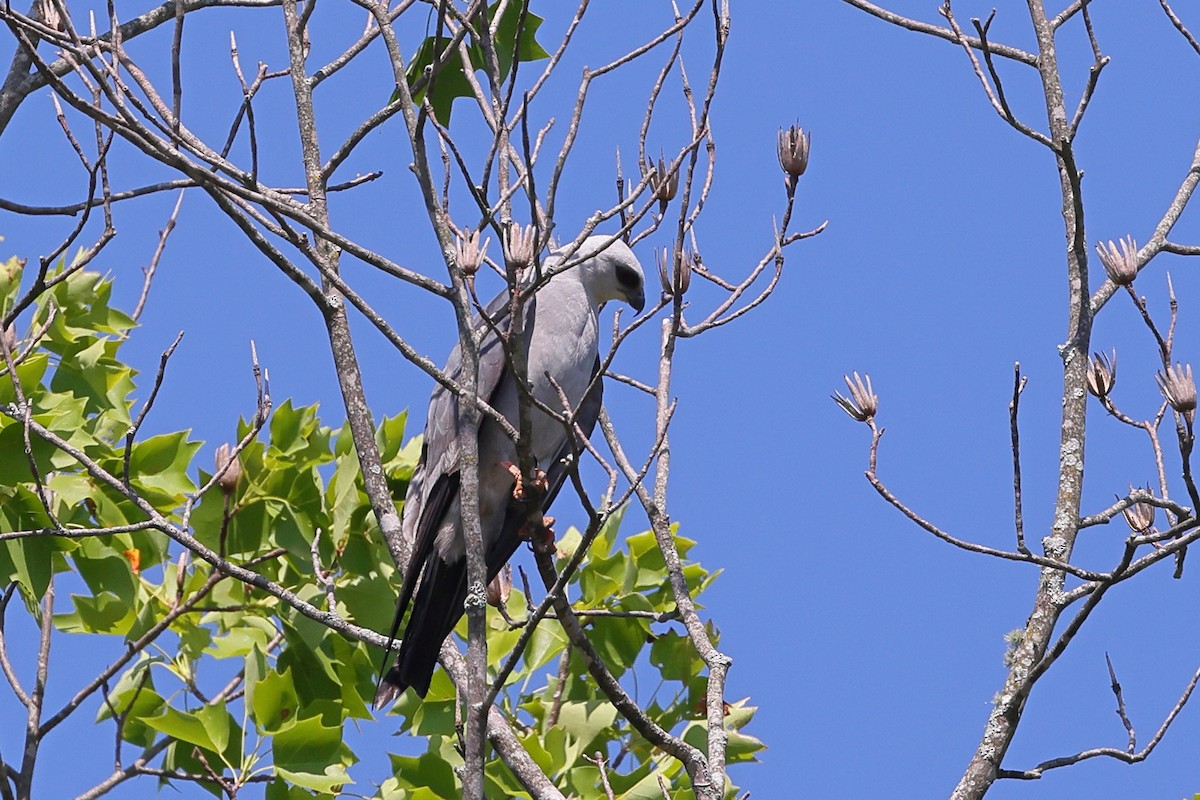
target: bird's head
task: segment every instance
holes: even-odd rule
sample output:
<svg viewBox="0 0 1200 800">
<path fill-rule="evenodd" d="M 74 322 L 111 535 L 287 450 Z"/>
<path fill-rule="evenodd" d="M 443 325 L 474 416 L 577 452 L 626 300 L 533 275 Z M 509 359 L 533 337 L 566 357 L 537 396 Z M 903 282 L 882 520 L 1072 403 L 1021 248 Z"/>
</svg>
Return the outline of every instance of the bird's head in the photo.
<svg viewBox="0 0 1200 800">
<path fill-rule="evenodd" d="M 644 274 L 638 259 L 624 242 L 606 235 L 597 235 L 586 238 L 577 255 L 583 259 L 578 267 L 580 279 L 592 301 L 597 305 L 610 300 L 622 300 L 629 303 L 636 311 L 641 311 L 645 303 Z"/>
</svg>

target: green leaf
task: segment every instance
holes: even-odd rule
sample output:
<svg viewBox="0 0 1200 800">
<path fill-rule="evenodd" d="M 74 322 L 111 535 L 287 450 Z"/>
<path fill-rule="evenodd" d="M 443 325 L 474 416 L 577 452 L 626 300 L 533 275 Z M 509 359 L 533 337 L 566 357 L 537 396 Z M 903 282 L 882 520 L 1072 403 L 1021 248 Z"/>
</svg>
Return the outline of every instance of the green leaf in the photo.
<svg viewBox="0 0 1200 800">
<path fill-rule="evenodd" d="M 131 628 L 135 620 L 135 611 L 132 604 L 107 591 L 103 591 L 92 597 L 81 595 L 71 595 L 75 611 L 62 614 L 56 614 L 54 620 L 56 627 L 64 632 L 79 633 L 97 633 L 123 635 Z"/>
<path fill-rule="evenodd" d="M 459 97 L 469 97 L 473 95 L 471 85 L 467 78 L 460 51 L 455 48 L 445 60 L 432 83 L 433 92 L 428 99 L 439 122 L 446 126 L 450 125 L 450 117 L 453 100 Z M 410 62 L 406 75 L 410 90 L 414 89 L 418 79 L 424 75 L 427 67 L 431 67 L 437 54 L 444 52 L 453 40 L 447 37 L 428 37 L 423 42 Z M 426 91 L 415 91 L 413 100 L 420 103 L 426 95 Z M 398 96 L 398 92 L 393 94 L 393 102 Z"/>
<path fill-rule="evenodd" d="M 168 502 L 180 502 L 185 494 L 196 489 L 187 472 L 191 461 L 202 443 L 189 441 L 187 430 L 153 437 L 135 443 L 132 450 L 130 474 L 132 482 L 144 492 L 154 490 L 163 494 Z"/>
<path fill-rule="evenodd" d="M 514 61 L 532 61 L 544 59 L 550 55 L 536 42 L 536 33 L 543 19 L 529 11 L 527 2 L 508 3 L 502 17 L 497 21 L 492 17 L 501 4 L 497 2 L 488 8 L 488 21 L 495 23 L 496 33 L 493 42 L 500 80 L 505 80 Z M 466 69 L 460 51 L 456 47 L 443 62 L 427 88 L 432 88 L 429 101 L 439 122 L 449 127 L 453 101 L 457 98 L 473 96 L 473 91 L 466 77 Z M 452 40 L 446 37 L 426 37 L 410 62 L 406 76 L 410 91 Z M 468 48 L 468 64 L 472 72 L 487 68 L 487 60 L 478 42 L 473 42 Z M 425 95 L 425 91 L 415 91 L 414 100 L 420 102 Z"/>
<path fill-rule="evenodd" d="M 127 704 L 114 706 L 126 717 L 121 731 L 123 740 L 141 747 L 149 747 L 157 738 L 156 733 L 144 722 L 145 718 L 160 713 L 166 702 L 154 689 L 144 689 L 131 698 Z"/>
<path fill-rule="evenodd" d="M 180 655 L 189 660 L 193 661 L 201 658 L 203 654 L 211 645 L 213 636 L 212 631 L 207 627 L 196 625 L 188 625 L 179 635 L 179 649 Z"/>
<path fill-rule="evenodd" d="M 728 763 L 734 763 L 752 761 L 756 761 L 755 754 L 766 749 L 766 745 L 758 738 L 736 731 L 731 731 L 728 735 L 726 753 Z"/>
<path fill-rule="evenodd" d="M 599 617 L 594 619 L 591 638 L 598 652 L 614 674 L 619 675 L 634 664 L 639 653 L 646 643 L 649 626 L 642 620 L 634 618 Z"/>
<path fill-rule="evenodd" d="M 60 549 L 54 537 L 44 536 L 36 536 L 27 538 L 10 540 L 2 544 L 7 551 L 14 570 L 12 577 L 35 602 L 40 601 L 49 585 L 52 568 L 52 554 Z"/>
<path fill-rule="evenodd" d="M 299 700 L 289 672 L 282 673 L 271 671 L 254 684 L 252 699 L 253 717 L 260 729 L 267 732 L 277 732 L 295 724 L 299 707 Z"/>
<path fill-rule="evenodd" d="M 33 483 L 33 476 L 25 451 L 23 425 L 4 416 L 0 416 L 0 486 L 13 486 L 20 483 Z M 51 470 L 51 457 L 56 449 L 37 436 L 31 436 L 31 450 L 42 476 Z M 44 426 L 48 421 L 44 415 L 34 414 L 33 419 Z"/>
<path fill-rule="evenodd" d="M 193 774 L 205 774 L 206 767 L 195 754 L 199 752 L 195 746 L 189 743 L 180 741 L 174 741 L 167 747 L 163 760 L 163 768 L 168 771 L 177 770 L 184 773 Z M 200 782 L 195 784 L 189 783 L 189 787 L 196 786 L 217 798 L 224 799 L 225 794 L 215 782 Z M 160 778 L 159 787 L 173 786 L 169 778 Z M 212 764 L 212 755 L 205 756 L 208 760 L 208 768 L 219 768 Z"/>
<path fill-rule="evenodd" d="M 160 715 L 143 719 L 146 725 L 173 738 L 212 752 L 219 752 L 217 745 L 204 721 L 198 716 L 199 712 L 183 712 L 171 707 L 166 707 Z"/>
<path fill-rule="evenodd" d="M 86 400 L 88 413 L 95 414 L 105 410 L 118 413 L 126 424 L 130 423 L 128 398 L 134 389 L 133 377 L 136 373 L 133 369 L 119 362 L 113 357 L 119 345 L 113 341 L 91 337 L 83 337 L 77 341 L 91 340 L 85 348 L 72 352 L 65 352 L 54 372 L 50 386 L 53 391 L 69 393 Z M 62 336 L 75 336 L 70 332 L 64 332 Z"/>
<path fill-rule="evenodd" d="M 430 793 L 426 796 L 436 798 L 456 798 L 462 793 L 452 767 L 462 762 L 460 758 L 453 763 L 434 752 L 429 752 L 419 757 L 410 757 L 395 755 L 389 755 L 392 770 L 402 787 L 415 789 L 423 788 Z"/>
<path fill-rule="evenodd" d="M 222 702 L 204 706 L 194 712 L 184 712 L 171 707 L 165 707 L 160 715 L 143 719 L 146 725 L 178 740 L 201 748 L 233 762 L 240 760 L 241 731 Z"/>
<path fill-rule="evenodd" d="M 49 364 L 49 356 L 43 352 L 34 352 L 18 365 L 16 373 L 20 384 L 26 397 L 32 396 L 37 397 L 41 382 Z M 16 399 L 15 390 L 6 368 L 0 367 L 0 404 L 6 404 L 14 403 Z"/>
<path fill-rule="evenodd" d="M 354 783 L 348 775 L 344 764 L 333 764 L 326 767 L 319 773 L 302 772 L 276 767 L 276 773 L 293 784 L 327 794 L 337 794 L 341 786 Z"/>
<path fill-rule="evenodd" d="M 333 652 L 333 665 L 341 685 L 340 706 L 345 718 L 370 719 L 374 716 L 371 710 L 364 701 L 364 697 L 372 697 L 374 690 L 374 677 L 377 667 L 367 646 L 361 643 L 353 643 L 340 636 L 331 636 L 328 641 Z"/>
<path fill-rule="evenodd" d="M 80 541 L 78 549 L 73 553 L 72 558 L 81 576 L 95 595 L 106 590 L 126 602 L 132 603 L 137 593 L 137 579 L 134 574 L 128 557 L 106 542 L 95 538 L 87 538 Z"/>
<path fill-rule="evenodd" d="M 329 480 L 325 498 L 325 502 L 332 515 L 332 537 L 336 542 L 345 539 L 352 531 L 351 527 L 353 516 L 361 504 L 360 479 L 360 472 L 357 458 L 350 453 L 337 459 L 335 470 Z"/>
<path fill-rule="evenodd" d="M 252 709 L 253 707 L 257 684 L 267 674 L 270 669 L 264 649 L 252 648 L 244 657 L 243 681 L 246 688 L 245 700 Z"/>
<path fill-rule="evenodd" d="M 618 797 L 622 800 L 663 800 L 663 794 L 658 782 L 659 775 L 663 774 L 666 779 L 667 786 L 671 786 L 671 781 L 664 770 L 653 770 L 643 776 L 630 786 L 617 789 L 618 785 L 625 783 L 619 779 L 614 780 L 610 778 L 614 790 L 619 792 Z"/>
<path fill-rule="evenodd" d="M 70 508 L 79 506 L 94 493 L 94 486 L 87 474 L 57 473 L 46 478 L 46 485 L 55 492 L 62 506 Z"/>
<path fill-rule="evenodd" d="M 531 732 L 527 735 L 519 737 L 522 745 L 540 769 L 548 775 L 554 774 L 559 768 L 554 757 L 545 747 L 543 738 L 535 732 Z"/>
<path fill-rule="evenodd" d="M 586 749 L 601 732 L 609 729 L 614 723 L 617 717 L 616 708 L 607 701 L 595 700 L 586 702 L 569 702 L 563 703 L 560 710 L 558 724 L 577 741 L 581 748 Z"/>
<path fill-rule="evenodd" d="M 196 715 L 213 743 L 216 745 L 215 750 L 219 753 L 225 753 L 231 742 L 231 734 L 236 725 L 226 709 L 223 701 L 212 705 L 206 705 L 197 711 Z"/>
<path fill-rule="evenodd" d="M 594 541 L 590 551 L 593 556 L 607 556 L 612 553 L 618 536 L 620 527 L 629 505 L 623 505 L 615 511 L 608 517 Z"/>
<path fill-rule="evenodd" d="M 531 672 L 540 668 L 546 664 L 552 659 L 559 656 L 568 645 L 569 639 L 559 623 L 543 623 L 537 627 L 531 637 L 525 653 L 525 669 Z"/>
<path fill-rule="evenodd" d="M 344 605 L 347 616 L 358 625 L 378 631 L 387 631 L 392 621 L 396 599 L 396 590 L 388 579 L 378 574 L 371 575 L 356 575 L 337 587 L 337 597 L 340 605 Z M 343 567 L 349 569 L 348 565 L 343 560 Z"/>
<path fill-rule="evenodd" d="M 351 782 L 345 771 L 346 752 L 342 742 L 342 731 L 340 726 L 327 726 L 317 717 L 301 719 L 272 737 L 272 748 L 276 769 L 283 775 L 285 770 L 290 774 L 303 776 L 298 779 L 284 775 L 303 787 L 331 791 L 333 786 Z"/>
<path fill-rule="evenodd" d="M 521 629 L 511 629 L 496 612 L 491 618 L 499 621 L 499 630 L 494 628 L 487 633 L 488 643 L 487 663 L 489 668 L 495 670 L 506 661 L 514 648 L 522 633 Z"/>
<path fill-rule="evenodd" d="M 25 261 L 14 256 L 5 261 L 0 263 L 0 317 L 6 316 L 15 302 L 19 292 L 21 279 Z"/>
<path fill-rule="evenodd" d="M 263 464 L 273 469 L 284 464 L 299 465 L 313 465 L 327 462 L 331 457 L 329 443 L 332 434 L 328 428 L 320 426 L 316 406 L 293 407 L 290 398 L 272 413 L 270 425 L 270 445 Z"/>
<path fill-rule="evenodd" d="M 271 531 L 275 543 L 287 549 L 292 556 L 302 564 L 311 565 L 311 544 L 317 526 L 314 522 L 314 515 L 323 516 L 317 476 L 313 469 L 310 474 L 299 476 L 292 488 L 301 492 L 311 489 L 311 496 L 302 498 L 297 502 L 292 499 L 285 501 L 268 500 L 268 514 L 273 516 Z"/>
<path fill-rule="evenodd" d="M 505 12 L 497 22 L 491 17 L 500 5 L 499 1 L 489 8 L 489 20 L 495 24 L 496 30 L 493 42 L 501 79 L 506 79 L 514 61 L 525 62 L 541 60 L 549 57 L 549 53 L 538 44 L 535 36 L 544 19 L 528 11 L 528 2 L 520 3 L 509 3 L 505 8 Z M 478 48 L 476 52 L 472 52 L 472 62 L 481 65 L 486 63 L 482 48 Z"/>
<path fill-rule="evenodd" d="M 396 576 L 390 557 L 375 528 L 375 537 L 360 533 L 350 535 L 345 542 L 340 561 L 344 574 L 351 577 L 345 585 L 349 587 L 363 580 L 366 584 L 354 590 L 369 594 L 379 591 L 386 592 L 387 602 L 383 603 L 385 609 L 377 609 L 373 615 L 370 610 L 357 608 L 358 600 L 348 603 L 361 615 L 359 624 L 366 624 L 363 620 L 371 617 L 387 621 L 379 626 L 370 625 L 379 631 L 385 623 L 390 623 L 396 594 L 396 589 L 390 581 Z M 376 580 L 384 580 L 387 589 L 375 585 Z M 343 591 L 339 581 L 338 595 Z"/>
<path fill-rule="evenodd" d="M 583 603 L 603 605 L 613 596 L 630 590 L 632 586 L 627 586 L 627 576 L 634 574 L 631 560 L 627 554 L 622 552 L 616 552 L 608 556 L 593 556 L 579 575 L 579 580 Z"/>
<path fill-rule="evenodd" d="M 270 513 L 270 508 L 263 500 L 243 500 L 231 518 L 226 532 L 225 551 L 228 555 L 258 555 L 264 550 L 263 544 L 271 529 L 274 520 Z M 193 512 L 192 523 L 198 540 L 213 549 L 219 548 L 224 510 L 224 496 L 219 492 L 208 492 Z M 201 480 L 206 481 L 208 476 L 201 471 Z"/>
<path fill-rule="evenodd" d="M 290 784 L 278 776 L 266 785 L 265 800 L 311 800 L 319 795 L 302 787 Z"/>
<path fill-rule="evenodd" d="M 431 701 L 432 687 L 431 691 L 411 714 L 412 728 L 413 733 L 423 736 L 440 735 L 449 735 L 454 732 L 456 722 L 453 698 L 436 699 Z M 406 691 L 404 699 L 415 698 L 415 693 Z M 444 673 L 440 670 L 436 670 L 434 680 Z M 402 711 L 406 706 L 402 704 Z"/>
<path fill-rule="evenodd" d="M 702 664 L 690 639 L 673 631 L 668 631 L 657 636 L 650 649 L 650 663 L 659 669 L 661 675 L 664 679 L 685 681 L 701 673 Z"/>
<path fill-rule="evenodd" d="M 157 733 L 144 723 L 144 718 L 160 714 L 166 701 L 155 691 L 150 666 L 161 658 L 144 658 L 123 674 L 109 695 L 107 702 L 101 703 L 96 718 L 97 722 L 112 718 L 114 710 L 125 718 L 121 736 L 124 740 L 142 747 L 150 746 L 157 737 Z"/>
<path fill-rule="evenodd" d="M 579 751 L 571 746 L 571 737 L 561 727 L 552 726 L 545 733 L 543 740 L 547 752 L 552 759 L 551 773 L 559 772 L 579 756 Z"/>
<path fill-rule="evenodd" d="M 231 627 L 226 633 L 213 636 L 206 645 L 207 653 L 217 658 L 244 657 L 255 649 L 265 650 L 269 641 L 276 635 L 277 631 L 274 625 L 270 620 L 249 614 L 238 614 L 236 627 Z"/>
<path fill-rule="evenodd" d="M 285 629 L 287 645 L 276 660 L 276 670 L 283 672 L 290 670 L 294 687 L 302 708 L 307 711 L 322 701 L 329 701 L 340 696 L 340 684 L 338 676 L 332 665 L 330 656 L 321 649 L 312 649 L 296 631 L 292 624 L 298 620 L 290 619 Z M 341 721 L 340 707 L 335 720 Z M 326 724 L 332 724 L 334 717 L 326 720 Z"/>
<path fill-rule="evenodd" d="M 400 456 L 403 446 L 403 438 L 406 426 L 408 413 L 407 410 L 394 416 L 383 419 L 377 430 L 376 441 L 380 451 L 381 462 L 387 467 Z"/>
</svg>

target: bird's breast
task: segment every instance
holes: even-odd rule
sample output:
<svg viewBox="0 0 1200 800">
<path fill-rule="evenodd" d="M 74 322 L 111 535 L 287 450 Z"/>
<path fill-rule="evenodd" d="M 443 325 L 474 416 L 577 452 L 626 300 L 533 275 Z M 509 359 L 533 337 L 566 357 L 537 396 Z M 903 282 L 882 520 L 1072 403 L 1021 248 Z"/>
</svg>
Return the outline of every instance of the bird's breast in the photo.
<svg viewBox="0 0 1200 800">
<path fill-rule="evenodd" d="M 558 389 L 566 396 L 572 410 L 578 407 L 591 380 L 593 367 L 598 353 L 598 321 L 589 308 L 586 313 L 578 315 L 578 323 L 565 330 L 546 329 L 535 325 L 529 350 L 528 376 L 534 395 L 538 400 L 557 411 L 563 410 L 563 401 Z"/>
</svg>

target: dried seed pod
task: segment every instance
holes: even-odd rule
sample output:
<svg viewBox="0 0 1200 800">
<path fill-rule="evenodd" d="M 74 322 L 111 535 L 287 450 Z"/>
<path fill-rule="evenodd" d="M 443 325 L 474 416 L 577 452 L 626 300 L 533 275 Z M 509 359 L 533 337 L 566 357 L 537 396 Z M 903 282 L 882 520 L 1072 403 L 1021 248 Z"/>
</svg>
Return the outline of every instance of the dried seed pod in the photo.
<svg viewBox="0 0 1200 800">
<path fill-rule="evenodd" d="M 1156 514 L 1156 507 L 1148 503 L 1139 502 L 1131 505 L 1123 510 L 1124 517 L 1131 530 L 1143 535 L 1149 532 L 1154 523 Z M 1134 493 L 1135 489 L 1131 484 L 1130 494 Z M 1152 494 L 1148 486 L 1145 491 Z"/>
<path fill-rule="evenodd" d="M 1116 352 L 1114 348 L 1111 358 L 1105 353 L 1094 353 L 1088 367 L 1086 378 L 1089 392 L 1101 400 L 1106 399 L 1115 384 L 1117 372 L 1116 368 L 1117 364 Z"/>
<path fill-rule="evenodd" d="M 803 130 L 797 124 L 785 129 L 780 129 L 778 136 L 778 157 L 781 168 L 793 182 L 805 173 L 809 161 L 811 133 Z"/>
<path fill-rule="evenodd" d="M 1127 236 L 1118 243 L 1110 241 L 1096 245 L 1097 253 L 1110 279 L 1116 284 L 1122 286 L 1131 285 L 1137 275 L 1137 255 L 1138 249 L 1131 236 Z"/>
<path fill-rule="evenodd" d="M 869 375 L 865 374 L 860 378 L 859 373 L 853 372 L 853 382 L 849 376 L 843 376 L 851 397 L 844 397 L 840 392 L 836 392 L 831 397 L 847 414 L 857 421 L 866 422 L 872 419 L 877 412 L 878 404 L 878 397 L 874 393 Z"/>
<path fill-rule="evenodd" d="M 664 209 L 667 203 L 677 195 L 679 184 L 679 176 L 678 171 L 668 174 L 668 166 L 662 153 L 656 165 L 651 159 L 647 159 L 644 169 L 644 173 L 647 177 L 652 196 L 660 202 L 660 207 Z"/>
<path fill-rule="evenodd" d="M 699 260 L 694 252 L 686 248 L 681 255 L 677 247 L 673 250 L 666 248 L 655 251 L 655 259 L 663 292 L 670 297 L 683 296 L 689 288 L 693 265 Z"/>
<path fill-rule="evenodd" d="M 510 222 L 507 230 L 506 262 L 518 275 L 533 263 L 535 252 L 536 228 L 532 225 L 524 228 L 515 222 Z"/>
<path fill-rule="evenodd" d="M 1156 375 L 1156 380 L 1164 397 L 1173 409 L 1186 417 L 1191 421 L 1197 406 L 1197 390 L 1190 364 L 1185 365 L 1177 363 Z"/>
<path fill-rule="evenodd" d="M 240 462 L 240 458 L 234 455 L 232 446 L 225 442 L 215 450 L 215 472 L 221 475 L 216 483 L 226 495 L 232 495 L 236 489 L 243 473 L 243 469 Z"/>
<path fill-rule="evenodd" d="M 65 32 L 66 26 L 57 4 L 52 0 L 41 0 L 37 5 L 39 10 L 42 22 L 50 29 L 60 32 Z"/>
<path fill-rule="evenodd" d="M 490 238 L 484 240 L 481 247 L 479 231 L 474 231 L 465 238 L 457 237 L 455 247 L 455 258 L 457 264 L 467 278 L 474 277 L 483 262 L 490 242 Z"/>
<path fill-rule="evenodd" d="M 487 586 L 487 601 L 489 605 L 497 608 L 506 607 L 513 585 L 511 564 L 506 564 Z"/>
</svg>

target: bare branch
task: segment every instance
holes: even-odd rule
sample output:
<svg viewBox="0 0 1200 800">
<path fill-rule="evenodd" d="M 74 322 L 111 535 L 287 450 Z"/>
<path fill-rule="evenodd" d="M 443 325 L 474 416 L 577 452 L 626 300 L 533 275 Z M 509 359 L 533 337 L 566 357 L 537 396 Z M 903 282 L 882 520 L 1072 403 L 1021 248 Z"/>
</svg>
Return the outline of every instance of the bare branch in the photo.
<svg viewBox="0 0 1200 800">
<path fill-rule="evenodd" d="M 1167 0 L 1159 0 L 1160 5 L 1170 21 L 1196 53 L 1200 56 L 1200 41 L 1197 40 L 1174 12 Z"/>
<path fill-rule="evenodd" d="M 152 407 L 163 382 L 168 361 L 183 338 L 184 332 L 180 331 L 171 344 L 161 355 L 159 366 L 150 394 L 141 410 L 126 434 L 123 464 L 123 481 L 127 487 L 130 482 L 130 466 L 134 439 L 144 420 Z"/>
<path fill-rule="evenodd" d="M 1000 76 L 996 70 L 991 57 L 992 50 L 986 38 L 987 28 L 991 21 L 990 15 L 987 24 L 980 24 L 978 20 L 973 20 L 979 36 L 980 47 L 995 87 L 995 92 L 985 76 L 969 40 L 961 30 L 952 13 L 950 0 L 945 0 L 939 10 L 949 23 L 956 41 L 961 45 L 969 60 L 975 73 L 981 84 L 989 101 L 1000 117 L 1024 135 L 1052 149 L 1053 145 L 1048 137 L 1019 120 L 1012 112 L 1006 101 Z"/>
<path fill-rule="evenodd" d="M 27 96 L 46 85 L 49 79 L 43 72 L 29 72 L 32 61 L 32 51 L 30 45 L 17 48 L 9 74 L 0 90 L 0 133 L 5 129 L 16 110 Z M 176 0 L 167 0 L 167 2 L 121 25 L 117 31 L 117 40 L 130 40 L 176 18 Z M 212 7 L 255 7 L 262 8 L 280 6 L 280 0 L 184 0 L 182 7 L 185 13 Z M 49 73 L 62 78 L 74 68 L 74 60 L 63 57 L 49 65 Z M 96 41 L 87 41 L 88 46 L 97 52 L 99 47 L 113 42 L 112 32 L 101 35 Z M 0 10 L 0 21 L 15 21 L 17 17 L 8 6 Z M 35 12 L 31 12 L 30 19 L 35 18 Z"/>
<path fill-rule="evenodd" d="M 1018 552 L 1028 555 L 1030 552 L 1025 543 L 1023 517 L 1021 483 L 1021 466 L 1019 436 L 1018 415 L 1020 396 L 1026 386 L 1028 381 L 1027 377 L 1021 375 L 1020 364 L 1016 363 L 1014 367 L 1014 384 L 1012 398 L 1009 406 L 1010 414 L 1010 424 L 1013 460 L 1013 478 L 1014 512 L 1017 547 Z"/>
<path fill-rule="evenodd" d="M 167 240 L 174 228 L 181 208 L 184 192 L 180 191 L 177 201 L 168 219 L 160 233 L 158 243 L 150 262 L 144 272 L 143 287 L 131 316 L 135 320 L 139 319 L 145 307 L 152 282 L 165 249 Z"/>
<path fill-rule="evenodd" d="M 1030 769 L 1019 771 L 1000 769 L 996 777 L 1009 779 L 1032 780 L 1038 779 L 1049 770 L 1069 766 L 1095 757 L 1108 757 L 1129 764 L 1134 764 L 1145 760 L 1153 751 L 1190 698 L 1200 679 L 1200 670 L 1197 670 L 1179 698 L 1151 740 L 1143 750 L 1135 752 L 1108 747 L 1096 748 L 1079 752 L 1074 755 L 1048 760 Z"/>
<path fill-rule="evenodd" d="M 1136 735 L 1132 724 L 1127 715 L 1121 686 L 1117 679 L 1111 658 L 1106 651 L 1105 659 L 1110 677 L 1111 686 L 1117 705 L 1116 712 L 1120 718 L 1129 736 L 1127 751 L 1132 754 L 1136 749 Z"/>
<path fill-rule="evenodd" d="M 952 42 L 960 42 L 960 36 L 951 30 L 902 16 L 865 0 L 842 0 L 850 5 L 884 21 L 907 30 L 926 34 Z M 993 44 L 989 45 L 994 54 L 1031 66 L 1036 66 L 1036 55 L 1011 46 Z M 979 39 L 967 37 L 964 41 L 972 49 L 983 49 L 984 45 Z"/>
<path fill-rule="evenodd" d="M 0 595 L 0 668 L 3 672 L 14 694 L 24 707 L 28 709 L 31 704 L 30 696 L 23 688 L 8 656 L 5 632 L 5 614 L 9 602 L 17 589 L 16 582 L 9 584 Z M 0 776 L 0 782 L 3 782 L 5 776 Z"/>
</svg>

